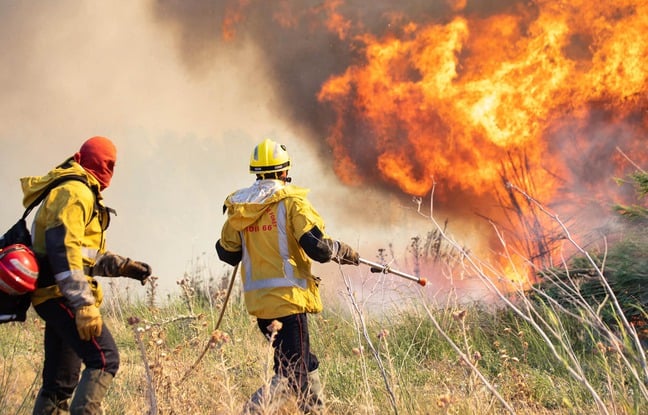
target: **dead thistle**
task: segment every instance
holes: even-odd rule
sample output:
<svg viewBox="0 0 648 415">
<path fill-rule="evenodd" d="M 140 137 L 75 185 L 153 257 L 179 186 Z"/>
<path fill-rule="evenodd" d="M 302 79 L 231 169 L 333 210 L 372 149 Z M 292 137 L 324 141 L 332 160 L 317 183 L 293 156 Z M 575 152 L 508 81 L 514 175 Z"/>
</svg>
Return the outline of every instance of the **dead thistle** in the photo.
<svg viewBox="0 0 648 415">
<path fill-rule="evenodd" d="M 228 334 L 219 330 L 216 330 L 212 332 L 212 333 L 208 343 L 210 348 L 214 348 L 230 341 L 230 338 Z"/>
<path fill-rule="evenodd" d="M 273 320 L 267 327 L 268 331 L 269 331 L 273 334 L 275 334 L 282 329 L 283 324 L 277 320 Z"/>
<path fill-rule="evenodd" d="M 464 321 L 467 314 L 467 311 L 465 310 L 461 310 L 454 312 L 452 316 L 456 321 L 460 321 L 462 322 Z"/>
</svg>

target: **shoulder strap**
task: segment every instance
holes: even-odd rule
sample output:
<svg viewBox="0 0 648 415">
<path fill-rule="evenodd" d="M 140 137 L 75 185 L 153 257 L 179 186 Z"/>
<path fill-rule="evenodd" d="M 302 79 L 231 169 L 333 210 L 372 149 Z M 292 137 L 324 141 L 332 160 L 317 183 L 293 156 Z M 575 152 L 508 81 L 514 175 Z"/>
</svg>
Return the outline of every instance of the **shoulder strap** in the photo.
<svg viewBox="0 0 648 415">
<path fill-rule="evenodd" d="M 76 175 L 67 175 L 58 178 L 48 185 L 44 191 L 27 207 L 22 217 L 23 221 L 27 217 L 32 210 L 44 200 L 52 189 L 56 187 L 62 183 L 70 180 L 74 180 L 82 182 L 89 187 L 87 180 L 84 176 Z M 95 194 L 96 198 L 96 192 L 92 189 Z"/>
</svg>

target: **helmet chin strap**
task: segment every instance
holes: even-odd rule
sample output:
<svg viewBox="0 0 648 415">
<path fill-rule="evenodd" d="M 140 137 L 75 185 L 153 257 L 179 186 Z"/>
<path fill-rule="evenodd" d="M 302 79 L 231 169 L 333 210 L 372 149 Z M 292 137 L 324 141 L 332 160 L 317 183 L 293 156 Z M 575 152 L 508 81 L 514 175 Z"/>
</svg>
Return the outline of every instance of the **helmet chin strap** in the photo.
<svg viewBox="0 0 648 415">
<path fill-rule="evenodd" d="M 288 176 L 288 170 L 286 170 L 276 174 L 277 178 L 277 179 L 281 180 L 285 183 L 290 183 L 292 180 L 292 178 Z"/>
<path fill-rule="evenodd" d="M 283 172 L 274 172 L 271 177 L 270 174 L 262 175 L 264 174 L 257 174 L 257 179 L 255 180 L 271 179 L 276 180 L 280 180 L 284 182 L 285 183 L 290 183 L 293 179 L 287 175 L 288 174 L 282 175 L 278 174 Z"/>
</svg>

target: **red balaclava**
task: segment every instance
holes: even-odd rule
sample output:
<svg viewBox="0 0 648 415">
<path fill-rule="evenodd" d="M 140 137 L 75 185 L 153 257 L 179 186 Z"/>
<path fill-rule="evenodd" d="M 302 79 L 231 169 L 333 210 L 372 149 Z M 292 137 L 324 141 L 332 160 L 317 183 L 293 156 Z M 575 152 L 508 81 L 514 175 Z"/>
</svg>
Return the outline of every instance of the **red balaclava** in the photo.
<svg viewBox="0 0 648 415">
<path fill-rule="evenodd" d="M 84 169 L 90 173 L 99 181 L 101 190 L 103 190 L 109 186 L 113 173 L 114 167 L 116 160 L 116 148 L 110 139 L 99 136 L 95 136 L 85 141 L 78 152 L 74 156 L 74 160 L 81 165 Z"/>
</svg>

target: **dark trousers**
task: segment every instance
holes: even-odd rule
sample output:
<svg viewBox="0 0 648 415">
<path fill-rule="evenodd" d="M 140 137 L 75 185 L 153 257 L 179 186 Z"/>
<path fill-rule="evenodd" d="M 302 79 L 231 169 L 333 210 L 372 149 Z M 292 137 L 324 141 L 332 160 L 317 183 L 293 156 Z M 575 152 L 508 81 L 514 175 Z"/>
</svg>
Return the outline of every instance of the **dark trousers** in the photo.
<svg viewBox="0 0 648 415">
<path fill-rule="evenodd" d="M 54 397 L 58 400 L 69 399 L 78 384 L 82 363 L 89 369 L 99 369 L 115 375 L 119 368 L 119 356 L 117 347 L 112 335 L 104 323 L 102 330 L 102 335 L 93 337 L 90 341 L 81 341 L 76 326 L 74 312 L 66 303 L 63 298 L 49 300 L 34 307 L 36 311 L 45 322 L 44 348 L 45 352 L 42 376 L 43 380 L 42 389 L 47 395 Z"/>
<path fill-rule="evenodd" d="M 277 333 L 272 345 L 274 349 L 274 370 L 275 374 L 283 376 L 287 378 L 292 388 L 296 391 L 306 392 L 308 387 L 307 373 L 319 368 L 319 362 L 316 356 L 310 350 L 309 332 L 308 327 L 307 314 L 302 313 L 274 319 L 258 319 L 257 320 L 258 326 L 263 334 L 269 339 L 272 333 L 268 328 L 273 320 L 276 320 L 282 323 L 282 328 Z"/>
</svg>

